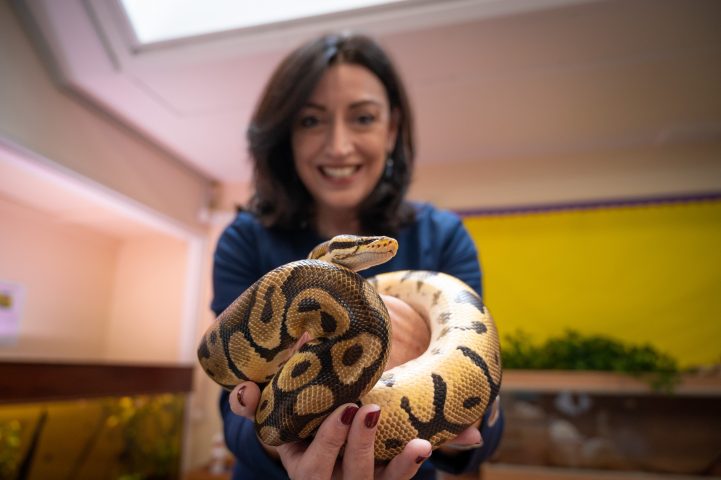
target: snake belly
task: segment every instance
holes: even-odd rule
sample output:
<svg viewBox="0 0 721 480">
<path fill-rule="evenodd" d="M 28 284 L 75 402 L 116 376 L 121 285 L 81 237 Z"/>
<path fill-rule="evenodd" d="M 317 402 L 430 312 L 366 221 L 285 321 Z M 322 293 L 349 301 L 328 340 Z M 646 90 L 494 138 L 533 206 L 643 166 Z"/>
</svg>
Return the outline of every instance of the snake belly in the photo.
<svg viewBox="0 0 721 480">
<path fill-rule="evenodd" d="M 379 404 L 382 412 L 375 441 L 376 460 L 391 460 L 413 438 L 425 438 L 436 448 L 480 419 L 499 391 L 501 379 L 501 362 L 498 335 L 493 321 L 478 295 L 463 282 L 447 274 L 424 271 L 402 271 L 378 275 L 367 281 L 349 269 L 322 261 L 304 260 L 279 267 L 260 279 L 223 312 L 202 338 L 198 353 L 201 365 L 213 380 L 228 389 L 247 379 L 265 385 L 256 414 L 256 431 L 263 442 L 275 445 L 310 437 L 328 414 L 343 403 Z M 390 347 L 391 327 L 387 311 L 378 293 L 395 296 L 408 303 L 428 321 L 432 339 L 427 349 L 420 357 L 383 373 Z M 305 331 L 311 339 L 290 356 L 290 351 Z"/>
</svg>

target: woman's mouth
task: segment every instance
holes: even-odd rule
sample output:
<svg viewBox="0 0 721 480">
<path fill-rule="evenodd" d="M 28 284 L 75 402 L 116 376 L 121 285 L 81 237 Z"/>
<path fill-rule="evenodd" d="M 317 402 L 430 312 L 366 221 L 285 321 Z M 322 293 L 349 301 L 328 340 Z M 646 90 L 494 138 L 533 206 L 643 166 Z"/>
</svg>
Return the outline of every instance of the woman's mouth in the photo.
<svg viewBox="0 0 721 480">
<path fill-rule="evenodd" d="M 343 179 L 351 177 L 354 174 L 360 169 L 360 165 L 350 165 L 348 166 L 323 166 L 319 167 L 322 174 L 327 177 L 335 179 Z"/>
</svg>

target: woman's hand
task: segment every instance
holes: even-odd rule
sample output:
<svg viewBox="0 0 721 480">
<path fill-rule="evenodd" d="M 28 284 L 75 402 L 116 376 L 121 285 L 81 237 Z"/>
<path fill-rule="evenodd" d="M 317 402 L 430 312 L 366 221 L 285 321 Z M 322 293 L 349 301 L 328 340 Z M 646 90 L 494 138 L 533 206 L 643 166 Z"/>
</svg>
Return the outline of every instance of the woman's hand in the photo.
<svg viewBox="0 0 721 480">
<path fill-rule="evenodd" d="M 415 474 L 420 466 L 431 454 L 431 445 L 427 440 L 415 439 L 409 442 L 401 453 L 384 466 L 376 467 L 374 460 L 374 440 L 379 417 L 382 413 L 377 405 L 365 405 L 359 408 L 354 404 L 345 404 L 336 409 L 321 425 L 311 442 L 294 442 L 275 447 L 262 444 L 270 455 L 280 460 L 291 478 L 307 478 L 328 479 L 335 478 L 352 479 L 409 479 Z M 244 382 L 236 387 L 230 394 L 230 408 L 236 414 L 252 419 L 260 397 L 259 387 L 251 382 Z M 338 458 L 343 447 L 343 456 Z"/>
<path fill-rule="evenodd" d="M 374 460 L 374 441 L 379 417 L 382 413 L 377 405 L 365 405 L 359 408 L 354 404 L 346 404 L 337 408 L 321 425 L 312 441 L 288 443 L 277 447 L 262 444 L 270 456 L 281 462 L 291 478 L 348 479 L 410 479 L 422 464 L 431 454 L 431 446 L 428 441 L 420 439 L 411 440 L 401 453 L 384 466 L 376 467 Z M 427 322 L 408 304 L 394 297 L 381 295 L 391 317 L 394 334 L 387 369 L 416 358 L 426 350 L 430 340 L 430 332 Z M 230 393 L 230 407 L 234 413 L 252 420 L 260 397 L 259 387 L 253 382 L 243 382 Z M 466 449 L 480 447 L 483 442 L 477 424 L 470 427 L 441 448 L 445 454 L 453 454 Z M 339 458 L 342 448 L 343 456 Z"/>
</svg>

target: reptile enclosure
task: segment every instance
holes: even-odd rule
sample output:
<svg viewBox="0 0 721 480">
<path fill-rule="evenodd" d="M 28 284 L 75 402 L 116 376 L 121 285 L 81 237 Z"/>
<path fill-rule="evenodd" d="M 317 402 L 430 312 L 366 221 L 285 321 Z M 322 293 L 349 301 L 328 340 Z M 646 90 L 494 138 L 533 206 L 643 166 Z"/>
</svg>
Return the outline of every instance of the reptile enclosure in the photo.
<svg viewBox="0 0 721 480">
<path fill-rule="evenodd" d="M 568 478 L 581 479 L 696 478 L 721 477 L 721 417 L 720 413 L 721 379 L 718 374 L 700 375 L 685 375 L 671 394 L 656 392 L 644 381 L 622 374 L 601 372 L 505 370 L 501 395 L 506 418 L 506 429 L 502 443 L 492 462 L 482 468 L 483 479 L 537 479 Z"/>
</svg>

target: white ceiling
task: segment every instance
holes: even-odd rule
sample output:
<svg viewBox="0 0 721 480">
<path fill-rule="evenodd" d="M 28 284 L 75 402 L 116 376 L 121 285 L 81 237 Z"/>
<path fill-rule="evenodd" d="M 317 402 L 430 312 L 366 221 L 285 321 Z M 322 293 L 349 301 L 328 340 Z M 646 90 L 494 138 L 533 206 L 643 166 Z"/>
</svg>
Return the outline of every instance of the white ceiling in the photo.
<svg viewBox="0 0 721 480">
<path fill-rule="evenodd" d="M 333 15 L 312 21 L 291 22 L 278 28 L 260 28 L 141 48 L 136 47 L 118 6 L 113 0 L 29 0 L 17 3 L 35 23 L 62 83 L 91 100 L 212 179 L 240 183 L 250 178 L 244 134 L 255 101 L 266 79 L 283 54 L 306 38 L 331 29 L 355 28 L 377 35 L 396 60 L 408 84 L 416 112 L 420 162 L 448 162 L 544 156 L 721 138 L 721 2 L 714 0 L 435 0 L 413 0 L 394 7 L 368 10 L 352 16 Z"/>
</svg>

